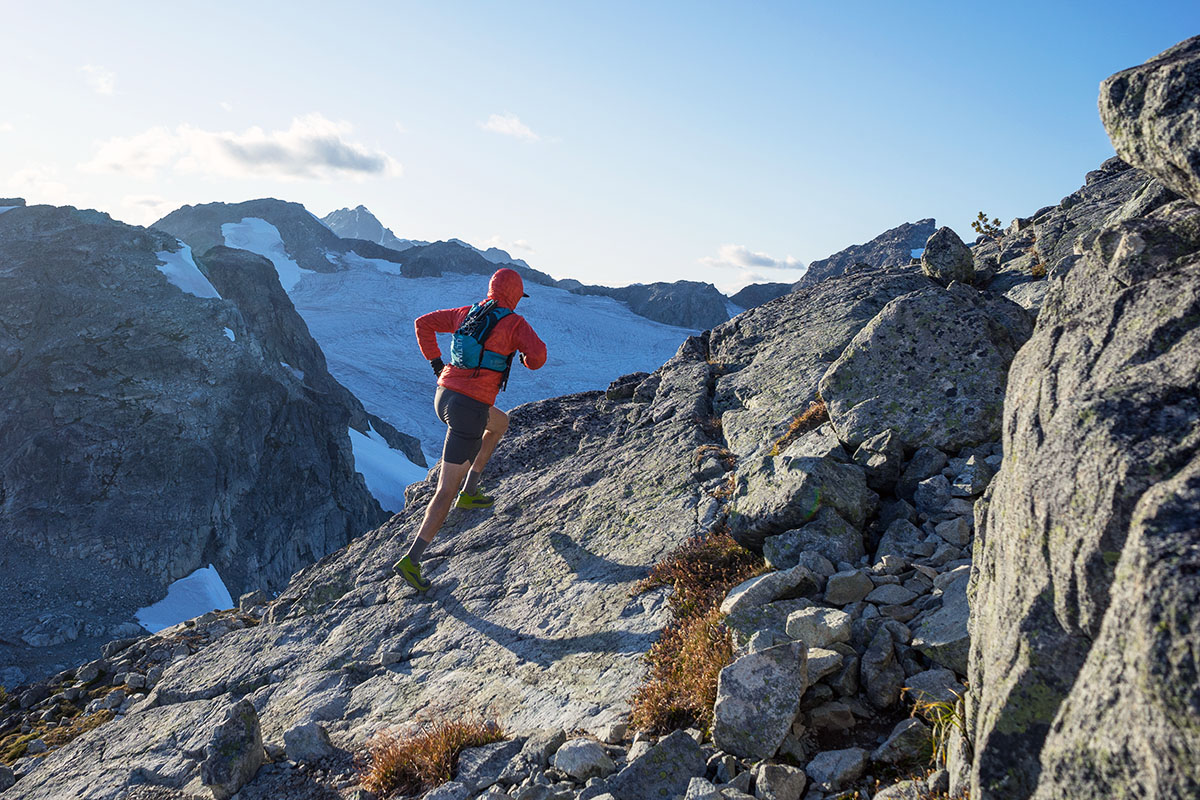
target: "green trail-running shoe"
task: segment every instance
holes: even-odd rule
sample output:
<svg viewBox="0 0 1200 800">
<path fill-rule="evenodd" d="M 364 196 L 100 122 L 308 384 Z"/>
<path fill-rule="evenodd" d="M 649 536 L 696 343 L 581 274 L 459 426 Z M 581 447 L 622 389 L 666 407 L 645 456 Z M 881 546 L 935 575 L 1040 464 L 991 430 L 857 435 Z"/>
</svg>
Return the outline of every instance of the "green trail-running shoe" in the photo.
<svg viewBox="0 0 1200 800">
<path fill-rule="evenodd" d="M 469 494 L 464 491 L 459 493 L 456 503 L 456 508 L 471 509 L 486 508 L 491 507 L 494 503 L 494 498 L 485 494 L 481 486 L 475 494 Z"/>
<path fill-rule="evenodd" d="M 422 578 L 419 564 L 412 561 L 407 555 L 393 565 L 393 570 L 397 573 L 408 583 L 419 592 L 427 592 L 431 586 L 431 582 Z"/>
</svg>

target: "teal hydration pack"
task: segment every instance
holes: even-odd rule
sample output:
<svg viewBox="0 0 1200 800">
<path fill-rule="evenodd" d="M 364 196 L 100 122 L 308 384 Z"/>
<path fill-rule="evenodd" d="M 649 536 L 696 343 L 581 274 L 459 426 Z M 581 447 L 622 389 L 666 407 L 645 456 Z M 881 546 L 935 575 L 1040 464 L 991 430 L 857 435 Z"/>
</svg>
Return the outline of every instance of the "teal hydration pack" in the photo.
<svg viewBox="0 0 1200 800">
<path fill-rule="evenodd" d="M 497 305 L 494 300 L 487 300 L 472 307 L 462 323 L 452 336 L 450 362 L 452 366 L 467 369 L 484 369 L 502 373 L 501 390 L 505 389 L 513 358 L 512 354 L 507 356 L 485 349 L 486 341 L 499 321 L 513 312 L 509 309 Z"/>
</svg>

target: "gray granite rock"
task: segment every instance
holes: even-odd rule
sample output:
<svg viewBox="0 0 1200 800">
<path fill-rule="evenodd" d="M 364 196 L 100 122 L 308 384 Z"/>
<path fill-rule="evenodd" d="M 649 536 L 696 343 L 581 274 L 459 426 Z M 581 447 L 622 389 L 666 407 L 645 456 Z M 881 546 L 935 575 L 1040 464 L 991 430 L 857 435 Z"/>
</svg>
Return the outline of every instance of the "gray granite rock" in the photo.
<svg viewBox="0 0 1200 800">
<path fill-rule="evenodd" d="M 932 287 L 892 300 L 854 339 L 822 379 L 820 388 L 839 438 L 853 447 L 890 428 L 910 447 L 919 444 L 952 450 L 998 438 L 1009 362 L 1033 329 L 1029 314 L 1009 300 L 956 283 L 948 289 Z"/>
<path fill-rule="evenodd" d="M 705 758 L 700 746 L 693 738 L 683 731 L 676 731 L 664 737 L 645 754 L 632 761 L 608 781 L 610 791 L 617 800 L 666 800 L 684 795 L 692 777 L 705 773 Z"/>
<path fill-rule="evenodd" d="M 781 764 L 763 763 L 756 768 L 754 774 L 755 797 L 759 800 L 801 800 L 807 780 L 804 770 L 797 767 Z"/>
<path fill-rule="evenodd" d="M 943 227 L 933 233 L 927 241 L 921 257 L 921 267 L 924 274 L 944 284 L 956 281 L 967 284 L 973 283 L 975 278 L 974 259 L 972 252 L 951 228 Z"/>
<path fill-rule="evenodd" d="M 831 793 L 847 787 L 862 777 L 869 763 L 869 752 L 861 748 L 853 748 L 821 752 L 810 761 L 805 769 L 815 788 Z"/>
<path fill-rule="evenodd" d="M 792 642 L 743 656 L 722 670 L 719 677 L 712 735 L 714 744 L 723 750 L 743 758 L 764 759 L 774 754 L 787 734 L 798 711 L 801 697 L 808 685 L 805 644 Z"/>
<path fill-rule="evenodd" d="M 874 584 L 864 571 L 856 569 L 837 573 L 831 576 L 826 583 L 824 598 L 825 602 L 837 606 L 842 606 L 862 600 L 874 589 Z"/>
<path fill-rule="evenodd" d="M 863 442 L 854 453 L 853 461 L 865 470 L 868 487 L 877 492 L 891 492 L 900 476 L 903 464 L 904 444 L 899 435 L 895 431 L 888 429 Z"/>
<path fill-rule="evenodd" d="M 215 800 L 227 800 L 253 778 L 265 760 L 260 723 L 253 704 L 245 699 L 228 708 L 224 721 L 214 729 L 208 743 L 204 749 L 204 759 L 200 766 L 200 778 Z"/>
<path fill-rule="evenodd" d="M 867 698 L 874 707 L 884 709 L 894 705 L 899 699 L 904 677 L 904 670 L 896 660 L 891 633 L 881 626 L 871 639 L 869 645 L 861 658 L 860 667 L 861 682 L 866 694 Z"/>
<path fill-rule="evenodd" d="M 833 563 L 846 562 L 855 562 L 864 554 L 863 539 L 860 530 L 846 521 L 833 508 L 822 508 L 811 522 L 800 528 L 767 537 L 762 548 L 763 554 L 769 564 L 778 569 L 787 569 L 798 564 L 806 559 L 806 554 L 814 553 Z"/>
<path fill-rule="evenodd" d="M 730 532 L 738 542 L 753 550 L 761 552 L 765 538 L 797 528 L 813 520 L 820 511 L 828 509 L 855 525 L 861 525 L 877 503 L 875 495 L 867 488 L 864 472 L 860 467 L 824 458 L 773 456 L 767 455 L 740 469 L 729 517 Z"/>
<path fill-rule="evenodd" d="M 909 718 L 896 724 L 884 742 L 877 747 L 871 755 L 871 760 L 876 763 L 898 765 L 913 764 L 919 761 L 927 760 L 932 749 L 932 733 L 929 727 L 919 719 Z"/>
<path fill-rule="evenodd" d="M 318 761 L 332 754 L 334 749 L 329 736 L 324 727 L 316 721 L 290 727 L 283 735 L 286 755 L 290 759 L 295 761 L 312 762 Z"/>
<path fill-rule="evenodd" d="M 924 619 L 913 631 L 913 645 L 936 663 L 964 676 L 968 673 L 968 656 L 970 645 L 968 621 L 970 611 L 967 595 L 969 575 L 963 574 L 942 591 L 942 607 Z"/>
<path fill-rule="evenodd" d="M 789 569 L 770 572 L 748 580 L 731 589 L 719 608 L 722 614 L 730 614 L 744 607 L 760 606 L 777 600 L 811 595 L 818 591 L 819 587 L 816 577 L 805 566 L 797 566 Z"/>
<path fill-rule="evenodd" d="M 786 626 L 787 635 L 806 644 L 808 648 L 824 648 L 835 642 L 846 642 L 850 640 L 851 626 L 851 618 L 849 614 L 835 609 L 815 607 L 811 607 L 794 612 L 789 615 Z"/>
<path fill-rule="evenodd" d="M 615 764 L 600 743 L 592 739 L 584 738 L 577 738 L 566 741 L 556 752 L 553 761 L 555 767 L 580 782 L 584 782 L 593 777 L 605 777 L 615 771 Z"/>
<path fill-rule="evenodd" d="M 1117 153 L 1126 161 L 1151 173 L 1176 192 L 1200 203 L 1200 101 L 1196 89 L 1200 76 L 1200 37 L 1193 37 L 1178 44 L 1141 65 L 1120 72 L 1106 79 L 1101 85 L 1099 106 L 1101 118 Z"/>
</svg>

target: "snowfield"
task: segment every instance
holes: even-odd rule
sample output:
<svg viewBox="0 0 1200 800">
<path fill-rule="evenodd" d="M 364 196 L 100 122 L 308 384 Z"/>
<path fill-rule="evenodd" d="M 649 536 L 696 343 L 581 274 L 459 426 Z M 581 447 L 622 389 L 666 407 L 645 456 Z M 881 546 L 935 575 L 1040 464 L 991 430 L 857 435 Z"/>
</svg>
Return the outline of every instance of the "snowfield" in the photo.
<svg viewBox="0 0 1200 800">
<path fill-rule="evenodd" d="M 354 455 L 356 471 L 363 475 L 368 489 L 386 511 L 397 513 L 404 508 L 404 490 L 408 485 L 425 479 L 428 472 L 426 468 L 415 465 L 401 452 L 391 449 L 383 437 L 371 428 L 366 436 L 351 428 L 349 434 Z"/>
<path fill-rule="evenodd" d="M 220 227 L 227 246 L 257 253 L 265 257 L 274 264 L 282 287 L 289 292 L 294 288 L 304 275 L 315 274 L 310 270 L 305 270 L 287 256 L 281 237 L 277 228 L 264 220 L 257 218 L 245 218 L 239 223 L 225 223 Z"/>
<path fill-rule="evenodd" d="M 485 298 L 489 276 L 450 274 L 437 278 L 408 279 L 366 267 L 328 274 L 307 273 L 289 295 L 325 353 L 332 374 L 358 396 L 366 408 L 403 431 L 419 437 L 431 464 L 439 458 L 445 427 L 432 410 L 436 379 L 416 344 L 414 318 L 433 310 L 469 305 Z M 612 298 L 574 295 L 562 289 L 526 284 L 527 297 L 517 308 L 547 345 L 548 361 L 540 370 L 531 371 L 514 362 L 508 390 L 498 396 L 496 405 L 506 411 L 519 404 L 570 393 L 604 388 L 616 377 L 634 371 L 653 371 L 674 354 L 691 331 L 656 323 L 638 316 Z M 444 359 L 448 357 L 450 335 L 438 336 Z"/>
<path fill-rule="evenodd" d="M 216 569 L 211 565 L 201 568 L 169 585 L 166 597 L 158 602 L 134 612 L 138 623 L 150 633 L 155 633 L 184 621 L 214 610 L 223 610 L 233 608 L 234 602 Z"/>
<path fill-rule="evenodd" d="M 161 263 L 157 267 L 160 272 L 164 274 L 170 283 L 185 292 L 201 298 L 221 298 L 217 291 L 195 264 L 190 247 L 180 242 L 181 249 L 173 253 L 168 251 L 160 251 L 155 254 Z"/>
<path fill-rule="evenodd" d="M 459 274 L 409 279 L 397 274 L 400 265 L 351 255 L 335 259 L 346 269 L 329 274 L 301 269 L 287 257 L 277 228 L 258 218 L 248 218 L 221 226 L 227 245 L 261 254 L 275 263 L 282 284 L 326 356 L 331 374 L 358 396 L 366 408 L 403 431 L 418 437 L 431 464 L 439 458 L 445 427 L 433 411 L 434 375 L 416 344 L 413 320 L 429 311 L 473 304 L 485 298 L 489 276 Z M 548 361 L 542 369 L 531 372 L 515 361 L 508 390 L 497 398 L 497 407 L 507 410 L 520 404 L 564 394 L 605 388 L 616 376 L 637 371 L 652 371 L 672 356 L 691 331 L 646 320 L 612 298 L 575 295 L 563 289 L 526 284 L 527 297 L 517 307 L 548 346 Z M 368 485 L 385 508 L 400 510 L 394 499 L 385 502 L 368 477 Z M 444 359 L 448 357 L 449 335 L 439 337 Z M 356 462 L 362 442 L 355 442 Z"/>
</svg>

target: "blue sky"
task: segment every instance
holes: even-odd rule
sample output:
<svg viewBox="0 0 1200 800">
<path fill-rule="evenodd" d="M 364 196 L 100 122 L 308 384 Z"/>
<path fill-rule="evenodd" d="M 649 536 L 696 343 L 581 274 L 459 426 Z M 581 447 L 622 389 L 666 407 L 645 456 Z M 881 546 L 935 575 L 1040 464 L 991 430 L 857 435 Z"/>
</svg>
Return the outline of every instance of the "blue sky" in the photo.
<svg viewBox="0 0 1200 800">
<path fill-rule="evenodd" d="M 752 280 L 794 280 L 804 264 L 906 221 L 932 216 L 968 236 L 970 219 L 981 209 L 1006 221 L 1061 199 L 1112 152 L 1094 105 L 1100 80 L 1200 31 L 1200 2 L 1011 2 L 997 6 L 955 3 L 667 2 L 205 3 L 5 3 L 0 41 L 7 72 L 0 90 L 0 194 L 103 209 L 126 221 L 145 225 L 181 204 L 272 196 L 303 202 L 316 215 L 364 203 L 400 236 L 500 245 L 553 275 L 612 285 L 683 278 L 709 281 L 728 291 Z"/>
</svg>

